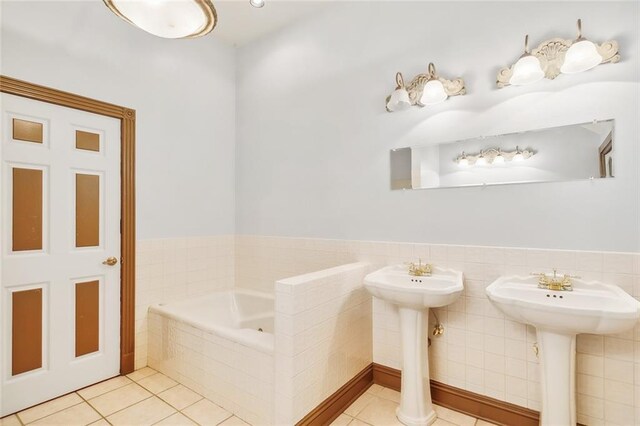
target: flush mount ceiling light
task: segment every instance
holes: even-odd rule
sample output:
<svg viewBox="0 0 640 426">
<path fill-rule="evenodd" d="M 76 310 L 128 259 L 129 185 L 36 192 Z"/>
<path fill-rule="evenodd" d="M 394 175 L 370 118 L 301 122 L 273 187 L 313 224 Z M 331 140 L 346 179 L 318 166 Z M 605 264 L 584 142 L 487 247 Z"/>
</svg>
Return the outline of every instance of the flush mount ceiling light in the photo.
<svg viewBox="0 0 640 426">
<path fill-rule="evenodd" d="M 465 84 L 462 78 L 450 80 L 437 76 L 434 64 L 430 63 L 428 67 L 428 73 L 419 74 L 412 79 L 408 86 L 405 87 L 404 80 L 401 73 L 396 73 L 396 81 L 397 85 L 396 89 L 386 100 L 386 109 L 390 112 L 402 111 L 413 105 L 424 106 L 434 105 L 444 101 L 450 96 L 463 95 L 466 93 Z"/>
<path fill-rule="evenodd" d="M 217 15 L 214 7 L 210 0 L 103 0 L 107 7 L 117 15 L 126 21 L 151 34 L 164 38 L 176 39 L 181 38 L 193 38 L 202 36 L 212 31 L 217 22 Z"/>
<path fill-rule="evenodd" d="M 529 53 L 528 48 L 528 35 L 525 39 L 525 53 L 511 66 L 500 69 L 497 78 L 497 84 L 500 88 L 510 85 L 524 85 L 534 83 L 544 78 L 554 79 L 562 73 L 569 74 L 583 72 L 603 63 L 615 63 L 619 61 L 618 45 L 617 41 L 607 41 L 599 45 L 586 39 L 582 35 L 582 28 L 581 21 L 579 18 L 577 22 L 578 32 L 577 40 L 568 40 L 559 38 L 547 39 Z"/>
<path fill-rule="evenodd" d="M 515 151 L 504 151 L 500 148 L 490 148 L 485 150 L 481 150 L 478 154 L 468 154 L 463 151 L 454 161 L 461 167 L 476 166 L 501 165 L 513 161 L 517 162 L 522 161 L 531 157 L 536 153 L 532 150 L 521 150 L 517 146 Z"/>
<path fill-rule="evenodd" d="M 253 7 L 257 8 L 261 8 L 265 5 L 265 1 L 263 0 L 249 0 L 249 2 Z"/>
</svg>

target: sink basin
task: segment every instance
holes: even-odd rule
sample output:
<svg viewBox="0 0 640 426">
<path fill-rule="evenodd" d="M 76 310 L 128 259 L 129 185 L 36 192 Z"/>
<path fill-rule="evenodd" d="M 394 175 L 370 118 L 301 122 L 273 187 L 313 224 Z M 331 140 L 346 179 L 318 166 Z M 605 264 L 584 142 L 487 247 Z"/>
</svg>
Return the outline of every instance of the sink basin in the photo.
<svg viewBox="0 0 640 426">
<path fill-rule="evenodd" d="M 374 296 L 399 306 L 401 342 L 403 356 L 401 390 L 401 399 L 396 415 L 399 421 L 408 426 L 423 426 L 433 424 L 437 417 L 432 405 L 429 382 L 428 351 L 425 315 L 430 307 L 439 307 L 447 305 L 455 301 L 463 291 L 463 277 L 461 272 L 434 267 L 430 276 L 415 276 L 409 275 L 407 267 L 402 264 L 381 269 L 366 276 L 364 280 L 365 288 Z"/>
<path fill-rule="evenodd" d="M 455 301 L 463 290 L 463 281 L 461 272 L 434 267 L 431 276 L 412 276 L 408 274 L 406 265 L 396 265 L 383 268 L 366 276 L 364 282 L 365 286 L 372 295 L 397 305 L 420 310 L 431 307 L 439 307 L 448 305 Z"/>
<path fill-rule="evenodd" d="M 536 328 L 538 351 L 541 366 L 542 404 L 540 425 L 576 425 L 575 394 L 575 369 L 576 335 L 581 333 L 600 334 L 619 333 L 633 328 L 640 317 L 640 303 L 617 286 L 594 281 L 590 282 L 579 279 L 572 279 L 573 291 L 556 291 L 538 288 L 538 276 L 522 276 L 500 277 L 485 290 L 490 301 L 507 316 L 516 321 L 531 325 Z"/>
<path fill-rule="evenodd" d="M 486 291 L 490 300 L 506 315 L 517 321 L 532 325 L 538 329 L 543 329 L 560 333 L 577 334 L 585 333 L 598 334 L 606 334 L 622 332 L 633 327 L 640 316 L 640 303 L 617 286 L 594 282 L 588 282 L 577 279 L 573 280 L 573 291 L 553 291 L 538 288 L 538 278 L 534 276 L 528 277 L 502 277 L 490 285 Z"/>
</svg>

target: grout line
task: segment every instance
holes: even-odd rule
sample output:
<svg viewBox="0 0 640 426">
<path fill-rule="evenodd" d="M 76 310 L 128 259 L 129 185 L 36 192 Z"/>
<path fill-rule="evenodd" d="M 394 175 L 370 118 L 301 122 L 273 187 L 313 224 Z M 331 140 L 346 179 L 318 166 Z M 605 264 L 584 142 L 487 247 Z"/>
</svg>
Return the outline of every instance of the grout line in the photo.
<svg viewBox="0 0 640 426">
<path fill-rule="evenodd" d="M 138 404 L 151 398 L 156 395 L 152 394 L 151 395 L 151 396 L 145 398 L 129 405 L 120 409 L 109 414 L 108 415 L 108 416 L 112 416 L 112 415 L 120 412 L 126 410 L 126 409 Z M 106 420 L 106 416 L 103 415 L 103 416 Z"/>
</svg>

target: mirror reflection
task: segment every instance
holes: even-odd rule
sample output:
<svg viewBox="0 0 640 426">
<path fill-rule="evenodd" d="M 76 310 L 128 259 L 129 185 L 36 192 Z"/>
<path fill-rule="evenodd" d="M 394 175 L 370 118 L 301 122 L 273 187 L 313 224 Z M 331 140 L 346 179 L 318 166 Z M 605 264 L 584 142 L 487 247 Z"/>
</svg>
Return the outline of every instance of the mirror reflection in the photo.
<svg viewBox="0 0 640 426">
<path fill-rule="evenodd" d="M 391 150 L 391 189 L 416 189 L 559 181 L 614 177 L 613 120 L 605 120 L 537 130 L 450 142 Z"/>
</svg>

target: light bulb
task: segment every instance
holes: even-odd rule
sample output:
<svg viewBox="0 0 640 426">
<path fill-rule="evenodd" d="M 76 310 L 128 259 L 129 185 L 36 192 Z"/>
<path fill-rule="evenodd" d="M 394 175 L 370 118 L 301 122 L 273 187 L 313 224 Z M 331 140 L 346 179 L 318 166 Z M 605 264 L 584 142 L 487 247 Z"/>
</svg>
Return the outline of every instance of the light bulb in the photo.
<svg viewBox="0 0 640 426">
<path fill-rule="evenodd" d="M 488 164 L 487 163 L 486 159 L 482 153 L 477 159 L 475 164 L 479 166 L 483 166 Z"/>
<path fill-rule="evenodd" d="M 516 153 L 513 157 L 513 161 L 523 161 L 524 159 L 524 157 L 522 151 L 521 152 L 517 146 L 516 148 Z"/>
<path fill-rule="evenodd" d="M 503 164 L 505 163 L 505 159 L 501 152 L 500 152 L 494 157 L 493 164 Z"/>
<path fill-rule="evenodd" d="M 458 159 L 458 165 L 461 167 L 468 167 L 469 165 L 469 161 L 467 157 L 462 157 Z"/>
<path fill-rule="evenodd" d="M 513 72 L 509 82 L 512 85 L 525 85 L 534 83 L 544 78 L 544 73 L 538 58 L 530 54 L 525 54 L 517 61 L 513 68 Z"/>
<path fill-rule="evenodd" d="M 408 92 L 403 88 L 398 88 L 391 94 L 388 101 L 386 106 L 388 110 L 393 112 L 407 110 L 411 105 L 411 103 Z"/>
<path fill-rule="evenodd" d="M 598 52 L 594 43 L 588 40 L 580 40 L 571 45 L 567 52 L 566 51 L 564 62 L 560 69 L 562 73 L 569 74 L 582 72 L 590 69 L 598 65 L 602 62 L 603 58 Z"/>
<path fill-rule="evenodd" d="M 263 0 L 249 0 L 250 4 L 254 7 L 258 8 L 262 8 L 265 4 L 265 1 Z"/>
<path fill-rule="evenodd" d="M 421 98 L 420 103 L 425 106 L 437 104 L 447 99 L 448 97 L 443 85 L 439 80 L 429 80 L 425 85 L 423 89 L 423 93 Z"/>
</svg>

